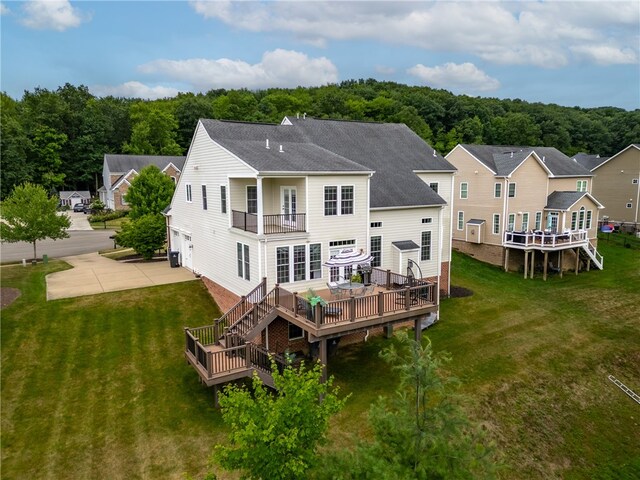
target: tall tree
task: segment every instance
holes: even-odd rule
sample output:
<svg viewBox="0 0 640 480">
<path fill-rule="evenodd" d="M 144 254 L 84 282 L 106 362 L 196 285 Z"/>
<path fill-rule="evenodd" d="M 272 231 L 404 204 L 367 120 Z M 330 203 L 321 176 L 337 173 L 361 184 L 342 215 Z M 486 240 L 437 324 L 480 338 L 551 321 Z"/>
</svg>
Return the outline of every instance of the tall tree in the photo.
<svg viewBox="0 0 640 480">
<path fill-rule="evenodd" d="M 187 94 L 179 95 L 174 101 L 178 103 L 175 109 L 175 117 L 178 123 L 177 141 L 184 151 L 187 150 L 192 140 L 197 122 L 201 118 L 213 118 L 213 103 L 207 97 L 200 95 Z"/>
<path fill-rule="evenodd" d="M 29 140 L 24 130 L 18 103 L 3 93 L 0 93 L 0 156 L 2 163 L 0 170 L 0 198 L 5 198 L 15 186 L 23 182 L 33 180 L 33 164 L 28 160 Z"/>
<path fill-rule="evenodd" d="M 131 116 L 132 130 L 130 142 L 123 144 L 123 152 L 141 155 L 180 155 L 184 152 L 177 142 L 177 135 L 178 123 L 165 105 L 156 103 L 139 102 L 131 106 Z"/>
<path fill-rule="evenodd" d="M 175 185 L 169 177 L 160 171 L 160 169 L 153 164 L 143 168 L 137 176 L 132 180 L 125 196 L 125 200 L 130 207 L 130 212 L 129 217 L 134 220 L 148 214 L 160 214 L 170 203 L 175 189 Z"/>
<path fill-rule="evenodd" d="M 67 141 L 67 136 L 63 133 L 59 133 L 52 128 L 47 126 L 38 126 L 35 131 L 31 143 L 31 154 L 35 161 L 36 180 L 50 192 L 54 192 L 64 184 L 65 175 L 62 171 L 62 164 L 61 153 Z"/>
<path fill-rule="evenodd" d="M 321 382 L 322 365 L 318 363 L 312 368 L 296 370 L 289 365 L 279 374 L 274 362 L 272 369 L 276 392 L 269 392 L 256 375 L 253 380 L 253 392 L 234 385 L 227 386 L 220 400 L 223 419 L 230 429 L 228 445 L 218 445 L 214 452 L 214 458 L 224 469 L 241 471 L 245 478 L 282 480 L 306 478 L 307 471 L 318 461 L 317 447 L 324 442 L 330 418 L 342 408 L 346 399 L 338 399 L 338 389 L 332 387 L 333 379 Z"/>
<path fill-rule="evenodd" d="M 2 205 L 2 221 L 0 221 L 0 236 L 3 242 L 12 243 L 22 241 L 32 243 L 33 247 L 33 258 L 37 259 L 36 242 L 47 238 L 58 239 L 69 237 L 66 231 L 70 225 L 69 217 L 56 211 L 58 201 L 57 197 L 49 197 L 46 190 L 42 186 L 29 183 L 25 183 L 16 187 Z"/>
</svg>

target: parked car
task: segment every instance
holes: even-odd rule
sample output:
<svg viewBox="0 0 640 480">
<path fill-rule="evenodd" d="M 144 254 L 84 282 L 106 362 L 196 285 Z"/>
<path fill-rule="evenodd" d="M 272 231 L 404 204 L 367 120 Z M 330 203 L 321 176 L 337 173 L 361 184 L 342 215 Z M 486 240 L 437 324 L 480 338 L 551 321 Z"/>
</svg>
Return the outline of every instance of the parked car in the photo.
<svg viewBox="0 0 640 480">
<path fill-rule="evenodd" d="M 87 213 L 87 209 L 86 205 L 82 204 L 83 203 L 78 203 L 74 205 L 73 210 L 75 212 L 82 212 L 86 214 Z"/>
</svg>

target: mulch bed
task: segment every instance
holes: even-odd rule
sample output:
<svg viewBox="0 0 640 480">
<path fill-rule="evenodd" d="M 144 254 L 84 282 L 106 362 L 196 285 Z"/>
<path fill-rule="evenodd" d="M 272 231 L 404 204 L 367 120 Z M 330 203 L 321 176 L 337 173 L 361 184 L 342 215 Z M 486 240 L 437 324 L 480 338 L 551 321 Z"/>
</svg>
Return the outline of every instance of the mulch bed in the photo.
<svg viewBox="0 0 640 480">
<path fill-rule="evenodd" d="M 132 254 L 122 257 L 118 258 L 117 261 L 129 263 L 143 263 L 156 262 L 167 261 L 166 254 L 159 254 L 161 255 L 156 254 L 151 260 L 144 260 L 142 256 L 137 254 Z"/>
<path fill-rule="evenodd" d="M 4 308 L 10 305 L 21 295 L 21 291 L 19 289 L 7 287 L 0 287 L 0 308 Z"/>
<path fill-rule="evenodd" d="M 469 289 L 463 287 L 457 286 L 453 286 L 453 284 L 450 288 L 450 298 L 455 298 L 468 297 L 473 295 L 473 291 Z"/>
</svg>

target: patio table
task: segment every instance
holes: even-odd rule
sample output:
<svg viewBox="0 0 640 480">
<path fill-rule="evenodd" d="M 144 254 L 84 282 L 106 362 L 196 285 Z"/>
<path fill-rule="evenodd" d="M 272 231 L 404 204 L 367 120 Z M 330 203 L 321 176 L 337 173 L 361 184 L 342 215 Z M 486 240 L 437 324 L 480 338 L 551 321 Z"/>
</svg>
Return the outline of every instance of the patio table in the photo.
<svg viewBox="0 0 640 480">
<path fill-rule="evenodd" d="M 338 288 L 345 291 L 350 292 L 356 292 L 356 291 L 364 289 L 365 285 L 363 283 L 355 282 L 345 282 L 338 284 Z"/>
</svg>

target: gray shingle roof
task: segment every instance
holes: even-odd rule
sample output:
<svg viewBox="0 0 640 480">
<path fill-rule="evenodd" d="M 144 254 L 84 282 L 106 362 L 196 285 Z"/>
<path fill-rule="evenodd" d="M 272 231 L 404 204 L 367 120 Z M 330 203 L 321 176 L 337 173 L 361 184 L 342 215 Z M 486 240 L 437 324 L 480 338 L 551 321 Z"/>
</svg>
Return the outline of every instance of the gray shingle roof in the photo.
<svg viewBox="0 0 640 480">
<path fill-rule="evenodd" d="M 480 225 L 486 223 L 485 220 L 481 219 L 471 219 L 466 222 L 468 224 L 476 225 Z"/>
<path fill-rule="evenodd" d="M 581 165 L 591 171 L 606 161 L 610 157 L 601 157 L 598 155 L 592 155 L 584 153 L 578 153 L 572 158 L 575 160 Z"/>
<path fill-rule="evenodd" d="M 475 157 L 499 176 L 506 176 L 512 173 L 515 168 L 529 155 L 533 152 L 535 152 L 553 176 L 590 176 L 594 175 L 590 171 L 555 148 L 551 147 L 503 146 L 482 145 L 468 144 L 462 144 L 461 146 L 471 153 Z"/>
<path fill-rule="evenodd" d="M 414 241 L 410 240 L 407 240 L 403 241 L 396 241 L 392 242 L 392 246 L 393 245 L 397 248 L 402 251 L 406 251 L 415 250 L 420 248 Z"/>
<path fill-rule="evenodd" d="M 371 180 L 370 208 L 401 206 L 428 205 L 443 205 L 445 201 L 412 172 L 416 170 L 455 171 L 454 167 L 427 144 L 404 124 L 321 120 L 308 118 L 304 119 L 288 118 L 292 125 L 283 125 L 231 122 L 203 119 L 202 123 L 211 138 L 259 171 L 298 171 L 375 172 Z M 265 147 L 267 138 L 270 143 L 270 150 Z M 279 152 L 279 145 L 283 146 L 284 153 Z"/>
<path fill-rule="evenodd" d="M 587 192 L 567 191 L 554 191 L 548 196 L 547 201 L 546 209 L 567 210 L 584 196 L 587 195 Z"/>
<path fill-rule="evenodd" d="M 138 155 L 105 154 L 104 158 L 107 163 L 111 173 L 126 173 L 133 169 L 138 172 L 147 165 L 156 165 L 161 171 L 172 162 L 179 170 L 183 169 L 186 156 L 162 156 Z"/>
<path fill-rule="evenodd" d="M 70 198 L 76 193 L 81 197 L 86 199 L 90 199 L 91 196 L 89 191 L 60 191 L 59 194 L 60 199 L 65 199 L 65 200 Z"/>
</svg>

